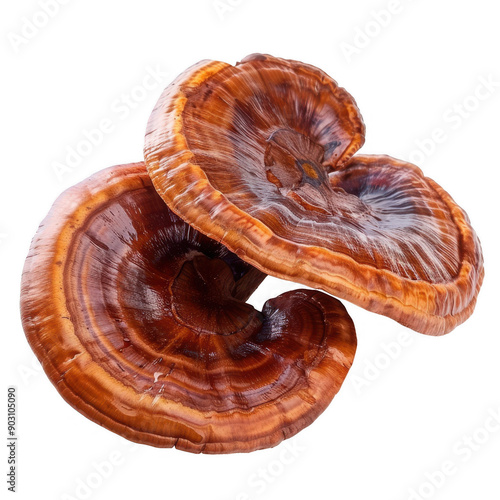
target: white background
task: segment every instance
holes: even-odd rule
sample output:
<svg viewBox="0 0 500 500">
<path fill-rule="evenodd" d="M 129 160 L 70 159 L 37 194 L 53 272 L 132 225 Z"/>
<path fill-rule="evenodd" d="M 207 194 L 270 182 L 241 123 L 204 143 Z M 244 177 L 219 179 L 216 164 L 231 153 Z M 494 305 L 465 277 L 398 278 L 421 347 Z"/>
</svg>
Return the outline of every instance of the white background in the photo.
<svg viewBox="0 0 500 500">
<path fill-rule="evenodd" d="M 3 2 L 0 15 L 2 71 L 0 105 L 2 149 L 0 235 L 3 388 L 12 383 L 18 387 L 19 433 L 18 499 L 176 498 L 218 500 L 327 498 L 385 500 L 432 498 L 443 500 L 500 499 L 500 423 L 484 428 L 500 410 L 499 262 L 498 211 L 499 201 L 498 149 L 500 102 L 498 3 L 491 0 L 407 0 L 321 1 L 221 0 L 217 9 L 212 0 L 183 1 L 65 0 L 48 19 L 37 0 Z M 200 456 L 174 450 L 137 446 L 87 420 L 64 402 L 39 368 L 24 337 L 18 312 L 20 275 L 31 238 L 59 192 L 107 166 L 141 160 L 146 120 L 163 88 L 180 72 L 202 58 L 218 59 L 233 63 L 256 51 L 316 64 L 354 95 L 367 125 L 367 138 L 363 153 L 384 153 L 415 161 L 465 208 L 483 243 L 487 273 L 474 316 L 449 335 L 437 339 L 412 332 L 390 320 L 346 303 L 357 328 L 359 345 L 355 363 L 339 395 L 315 423 L 278 448 L 242 455 Z M 105 118 L 112 129 L 71 170 L 58 178 L 53 165 L 65 163 L 68 148 L 76 148 Z M 268 278 L 252 301 L 258 307 L 268 298 L 296 286 Z M 140 89 L 146 74 L 156 68 L 160 82 Z M 7 471 L 7 449 L 2 445 L 0 470 Z M 102 462 L 113 459 L 114 465 L 96 472 Z M 446 477 L 438 472 L 448 462 Z M 477 87 L 489 79 L 491 88 Z M 441 143 L 429 143 L 434 133 Z M 137 97 L 126 105 L 127 94 Z M 0 405 L 6 408 L 6 392 Z M 416 143 L 426 144 L 426 153 Z"/>
</svg>

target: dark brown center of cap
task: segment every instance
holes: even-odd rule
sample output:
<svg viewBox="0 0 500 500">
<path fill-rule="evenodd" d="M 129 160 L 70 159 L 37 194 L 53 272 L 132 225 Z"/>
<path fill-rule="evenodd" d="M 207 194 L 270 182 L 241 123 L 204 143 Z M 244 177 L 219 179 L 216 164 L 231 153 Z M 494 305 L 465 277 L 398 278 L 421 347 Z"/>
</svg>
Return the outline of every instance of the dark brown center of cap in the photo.
<svg viewBox="0 0 500 500">
<path fill-rule="evenodd" d="M 358 197 L 351 196 L 340 188 L 333 189 L 330 184 L 328 175 L 332 168 L 327 165 L 322 165 L 325 155 L 330 155 L 337 143 L 332 143 L 324 147 L 314 141 L 309 137 L 299 132 L 288 129 L 278 129 L 268 139 L 264 157 L 267 179 L 278 187 L 280 194 L 293 200 L 305 209 L 325 214 L 337 214 L 344 204 L 339 203 L 339 196 L 349 199 L 349 209 L 355 208 L 366 212 L 366 207 Z"/>
<path fill-rule="evenodd" d="M 260 327 L 262 323 L 260 314 L 250 305 L 237 298 L 237 287 L 232 270 L 222 259 L 213 259 L 200 255 L 184 263 L 179 273 L 170 286 L 172 310 L 178 321 L 194 331 L 205 334 L 230 335 L 246 329 L 253 330 Z"/>
</svg>

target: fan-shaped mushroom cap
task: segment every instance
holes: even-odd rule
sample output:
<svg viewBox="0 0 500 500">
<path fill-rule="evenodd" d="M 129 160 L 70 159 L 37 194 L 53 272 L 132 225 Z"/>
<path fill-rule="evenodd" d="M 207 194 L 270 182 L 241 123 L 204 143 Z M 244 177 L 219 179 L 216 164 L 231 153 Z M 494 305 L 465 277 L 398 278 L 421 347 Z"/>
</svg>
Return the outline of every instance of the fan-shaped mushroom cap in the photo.
<svg viewBox="0 0 500 500">
<path fill-rule="evenodd" d="M 275 445 L 310 424 L 327 406 L 340 387 L 355 355 L 356 339 L 353 324 L 343 306 L 336 299 L 312 290 L 291 291 L 267 302 L 260 313 L 244 301 L 265 276 L 235 256 L 222 245 L 195 231 L 170 211 L 155 191 L 143 163 L 113 167 L 101 172 L 62 194 L 35 235 L 25 267 L 22 285 L 22 319 L 27 338 L 54 386 L 73 407 L 94 421 L 131 440 L 161 447 L 175 447 L 192 452 L 220 453 L 249 451 Z"/>
<path fill-rule="evenodd" d="M 191 68 L 165 89 L 150 118 L 146 136 L 145 159 L 155 187 L 171 209 L 196 229 L 221 242 L 243 259 L 268 274 L 322 289 L 375 312 L 386 315 L 417 331 L 437 335 L 450 331 L 472 313 L 483 275 L 482 256 L 479 243 L 466 215 L 445 191 L 413 165 L 385 156 L 366 156 L 350 158 L 363 142 L 364 127 L 353 99 L 331 79 L 316 68 L 297 62 L 255 55 L 235 66 L 206 60 Z"/>
</svg>

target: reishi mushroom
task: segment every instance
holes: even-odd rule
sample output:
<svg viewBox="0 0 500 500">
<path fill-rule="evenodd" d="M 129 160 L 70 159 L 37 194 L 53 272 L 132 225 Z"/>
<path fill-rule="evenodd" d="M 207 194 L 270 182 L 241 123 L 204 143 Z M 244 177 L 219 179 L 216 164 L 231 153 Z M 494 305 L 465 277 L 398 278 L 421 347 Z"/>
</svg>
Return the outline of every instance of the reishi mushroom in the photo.
<svg viewBox="0 0 500 500">
<path fill-rule="evenodd" d="M 472 314 L 484 274 L 481 246 L 467 216 L 446 191 L 414 165 L 383 155 L 354 155 L 364 142 L 365 126 L 354 99 L 323 71 L 303 63 L 254 53 L 235 66 L 216 61 L 201 61 L 182 74 L 163 92 L 148 122 L 144 163 L 120 165 L 102 171 L 60 195 L 34 237 L 22 277 L 21 314 L 26 337 L 52 383 L 68 403 L 90 419 L 131 440 L 160 447 L 172 447 L 196 453 L 245 452 L 270 447 L 300 431 L 321 414 L 339 390 L 353 362 L 356 346 L 355 327 L 341 302 L 317 290 L 296 290 L 267 301 L 260 313 L 246 301 L 268 274 L 319 288 L 429 335 L 448 333 Z"/>
<path fill-rule="evenodd" d="M 307 426 L 324 410 L 339 389 L 353 361 L 356 347 L 355 327 L 342 304 L 332 297 L 315 290 L 295 290 L 268 301 L 260 313 L 244 302 L 266 276 L 218 243 L 195 230 L 170 211 L 155 191 L 143 163 L 116 166 L 100 172 L 61 195 L 41 225 L 31 245 L 23 274 L 21 312 L 26 336 L 48 376 L 65 400 L 88 418 L 133 441 L 161 447 L 174 447 L 191 452 L 220 453 L 250 451 L 275 445 Z"/>
<path fill-rule="evenodd" d="M 333 80 L 319 69 L 302 63 L 256 54 L 246 58 L 235 66 L 216 61 L 202 61 L 179 76 L 162 94 L 149 120 L 145 144 L 145 160 L 155 188 L 171 209 L 195 229 L 222 243 L 244 260 L 267 274 L 322 289 L 374 312 L 386 315 L 419 332 L 434 335 L 447 333 L 468 318 L 473 311 L 484 273 L 481 247 L 467 216 L 446 191 L 422 173 L 417 166 L 386 156 L 352 156 L 364 142 L 365 127 L 354 99 Z"/>
</svg>

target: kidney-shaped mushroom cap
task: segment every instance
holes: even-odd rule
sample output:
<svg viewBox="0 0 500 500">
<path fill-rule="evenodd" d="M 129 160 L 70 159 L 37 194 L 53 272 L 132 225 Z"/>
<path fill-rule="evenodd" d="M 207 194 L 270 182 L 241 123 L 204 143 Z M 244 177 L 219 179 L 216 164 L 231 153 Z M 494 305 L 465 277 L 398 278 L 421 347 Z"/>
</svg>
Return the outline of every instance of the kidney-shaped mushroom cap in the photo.
<svg viewBox="0 0 500 500">
<path fill-rule="evenodd" d="M 386 315 L 417 331 L 437 335 L 450 331 L 472 313 L 483 274 L 481 248 L 466 215 L 445 191 L 413 165 L 384 156 L 350 158 L 363 141 L 363 125 L 353 99 L 331 79 L 316 68 L 297 62 L 255 55 L 234 66 L 219 62 L 202 62 L 185 72 L 164 91 L 151 115 L 146 136 L 145 159 L 155 187 L 171 209 L 198 230 L 221 242 L 243 259 L 268 274 L 322 289 L 375 312 Z"/>
<path fill-rule="evenodd" d="M 324 410 L 339 389 L 353 361 L 356 345 L 354 325 L 340 302 L 318 291 L 296 290 L 267 301 L 261 313 L 244 302 L 265 276 L 229 252 L 224 246 L 198 233 L 171 212 L 154 190 L 144 164 L 132 164 L 104 170 L 61 195 L 35 235 L 24 270 L 22 286 L 22 319 L 27 339 L 57 390 L 72 406 L 92 420 L 133 441 L 161 447 L 175 447 L 192 452 L 220 453 L 241 452 L 273 446 L 307 426 Z"/>
</svg>

